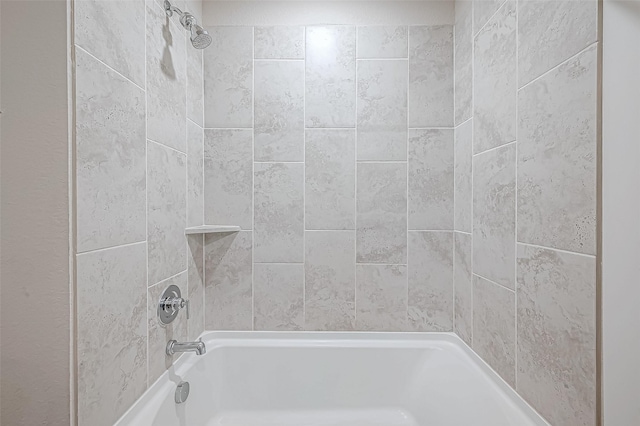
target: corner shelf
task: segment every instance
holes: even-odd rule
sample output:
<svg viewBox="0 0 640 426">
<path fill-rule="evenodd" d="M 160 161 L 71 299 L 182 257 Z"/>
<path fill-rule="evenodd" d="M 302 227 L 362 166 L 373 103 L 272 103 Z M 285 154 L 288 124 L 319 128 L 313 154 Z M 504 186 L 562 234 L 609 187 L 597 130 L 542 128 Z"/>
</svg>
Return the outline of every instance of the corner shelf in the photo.
<svg viewBox="0 0 640 426">
<path fill-rule="evenodd" d="M 240 231 L 240 227 L 232 225 L 203 225 L 201 226 L 189 227 L 185 229 L 185 235 L 199 234 L 222 233 L 229 233 L 236 232 Z"/>
</svg>

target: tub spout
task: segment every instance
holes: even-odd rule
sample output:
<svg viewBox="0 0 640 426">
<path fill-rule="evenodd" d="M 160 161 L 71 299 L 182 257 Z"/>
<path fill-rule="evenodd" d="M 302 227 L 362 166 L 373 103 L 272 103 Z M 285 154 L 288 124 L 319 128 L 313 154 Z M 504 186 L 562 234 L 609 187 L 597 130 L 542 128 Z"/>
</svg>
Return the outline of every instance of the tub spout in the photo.
<svg viewBox="0 0 640 426">
<path fill-rule="evenodd" d="M 166 354 L 170 356 L 176 353 L 187 352 L 194 352 L 198 355 L 202 355 L 206 353 L 206 347 L 204 342 L 200 338 L 198 341 L 192 342 L 179 342 L 175 340 L 170 340 L 167 345 L 166 350 Z"/>
</svg>

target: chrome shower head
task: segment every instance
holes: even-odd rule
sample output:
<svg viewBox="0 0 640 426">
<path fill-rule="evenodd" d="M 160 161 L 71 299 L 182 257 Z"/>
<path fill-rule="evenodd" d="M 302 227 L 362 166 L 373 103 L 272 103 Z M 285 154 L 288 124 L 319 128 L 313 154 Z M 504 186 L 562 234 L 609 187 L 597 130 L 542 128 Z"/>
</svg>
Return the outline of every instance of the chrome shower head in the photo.
<svg viewBox="0 0 640 426">
<path fill-rule="evenodd" d="M 203 49 L 209 46 L 212 42 L 212 38 L 207 31 L 200 26 L 194 22 L 191 24 L 190 29 L 191 35 L 190 39 L 192 44 L 194 48 L 199 49 Z"/>
</svg>

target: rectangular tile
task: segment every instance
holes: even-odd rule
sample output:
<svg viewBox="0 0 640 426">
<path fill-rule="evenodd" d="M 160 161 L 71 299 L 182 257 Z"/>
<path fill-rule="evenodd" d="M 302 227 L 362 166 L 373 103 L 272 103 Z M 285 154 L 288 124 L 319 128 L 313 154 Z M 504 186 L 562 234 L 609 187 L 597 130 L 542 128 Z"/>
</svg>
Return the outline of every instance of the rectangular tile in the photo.
<svg viewBox="0 0 640 426">
<path fill-rule="evenodd" d="M 464 0 L 455 2 L 455 25 L 454 30 L 455 34 L 454 71 L 455 124 L 457 125 L 470 118 L 472 114 L 473 82 L 473 57 L 472 59 L 473 47 L 472 20 L 473 2 Z"/>
<path fill-rule="evenodd" d="M 454 150 L 455 164 L 454 168 L 455 182 L 455 193 L 454 226 L 455 230 L 470 233 L 472 229 L 472 166 L 473 124 L 471 119 L 455 129 L 455 146 Z"/>
<path fill-rule="evenodd" d="M 355 325 L 355 231 L 306 231 L 305 239 L 305 330 L 353 330 Z"/>
<path fill-rule="evenodd" d="M 354 26 L 311 26 L 306 28 L 306 56 L 305 67 L 306 91 L 305 95 L 306 127 L 355 127 L 355 92 L 356 63 L 355 58 L 356 31 Z"/>
<path fill-rule="evenodd" d="M 356 265 L 356 329 L 367 331 L 401 331 L 406 329 L 407 323 L 407 267 L 403 265 Z"/>
<path fill-rule="evenodd" d="M 79 49 L 76 54 L 76 116 L 77 236 L 77 251 L 82 252 L 144 240 L 146 235 L 145 224 L 146 183 L 145 170 L 145 100 L 143 91 Z"/>
<path fill-rule="evenodd" d="M 204 158 L 203 131 L 201 127 L 189 121 L 187 124 L 187 183 L 188 187 L 187 210 L 187 226 L 196 226 L 204 224 L 204 220 L 203 216 L 204 212 L 204 175 Z"/>
<path fill-rule="evenodd" d="M 187 84 L 186 88 L 187 114 L 188 118 L 202 127 L 204 124 L 203 86 L 204 82 L 203 71 L 203 51 L 198 49 L 192 48 L 190 41 L 187 39 Z"/>
<path fill-rule="evenodd" d="M 439 25 L 437 26 L 411 26 L 409 32 L 409 127 L 449 127 L 453 125 L 454 113 L 454 89 L 453 73 L 454 65 L 453 42 L 453 25 Z"/>
<path fill-rule="evenodd" d="M 589 254 L 596 254 L 597 166 L 598 94 L 597 48 L 593 46 L 520 91 L 518 111 L 519 122 L 518 163 L 518 241 Z"/>
<path fill-rule="evenodd" d="M 203 51 L 204 67 L 204 93 L 205 127 L 250 128 L 253 124 L 253 27 L 227 27 L 206 27 L 213 40 L 211 45 Z"/>
<path fill-rule="evenodd" d="M 252 130 L 246 129 L 227 130 L 223 129 L 205 129 L 204 134 L 205 141 L 204 154 L 204 219 L 207 224 L 236 225 L 244 229 L 253 229 L 253 149 Z"/>
<path fill-rule="evenodd" d="M 473 34 L 477 35 L 480 30 L 486 25 L 490 19 L 499 9 L 505 2 L 505 0 L 473 0 Z"/>
<path fill-rule="evenodd" d="M 201 233 L 187 236 L 188 251 L 187 255 L 188 259 L 188 293 L 190 316 L 188 323 L 188 332 L 189 340 L 196 340 L 205 329 L 204 282 L 204 237 Z"/>
<path fill-rule="evenodd" d="M 147 29 L 146 48 L 146 67 L 147 79 L 146 83 L 147 107 L 147 138 L 186 153 L 186 83 L 187 77 L 185 36 L 183 31 L 175 26 L 167 24 L 164 10 L 153 2 L 148 2 L 146 24 Z M 165 40 L 173 40 L 169 43 Z"/>
<path fill-rule="evenodd" d="M 519 87 L 521 87 L 584 49 L 598 39 L 598 2 L 593 0 L 575 1 L 542 1 L 526 0 L 519 3 L 518 10 L 518 55 Z"/>
<path fill-rule="evenodd" d="M 150 141 L 147 145 L 147 160 L 148 164 L 147 177 L 148 186 L 147 197 L 147 228 L 148 250 L 149 286 L 184 271 L 187 267 L 186 256 L 186 240 L 184 232 L 186 225 L 186 155 Z"/>
<path fill-rule="evenodd" d="M 210 234 L 205 237 L 205 265 L 206 269 L 205 296 L 205 318 L 207 330 L 251 330 L 253 326 L 252 321 L 253 300 L 252 279 L 253 268 L 252 259 L 252 231 L 242 231 L 237 233 L 219 234 Z"/>
<path fill-rule="evenodd" d="M 79 362 L 78 367 L 78 424 L 105 426 L 112 425 L 147 388 L 146 283 L 146 243 L 141 243 L 77 255 L 77 328 Z M 109 300 L 118 300 L 120 303 L 104 303 Z"/>
<path fill-rule="evenodd" d="M 408 58 L 408 26 L 359 26 L 357 29 L 357 58 L 373 59 L 380 58 Z"/>
<path fill-rule="evenodd" d="M 304 330 L 304 264 L 261 264 L 257 263 L 253 265 L 255 270 L 254 287 L 254 330 L 291 331 Z"/>
<path fill-rule="evenodd" d="M 409 231 L 408 281 L 408 326 L 415 331 L 453 331 L 453 232 L 448 231 L 440 232 Z"/>
<path fill-rule="evenodd" d="M 356 234 L 357 254 L 357 263 L 363 263 L 407 264 L 407 188 L 406 184 L 407 168 L 405 163 L 359 163 L 357 167 L 357 230 Z"/>
<path fill-rule="evenodd" d="M 596 257 L 578 255 L 518 244 L 518 290 L 517 294 L 518 334 L 518 392 L 552 424 L 573 424 L 596 425 Z"/>
<path fill-rule="evenodd" d="M 515 295 L 512 291 L 474 275 L 473 280 L 473 348 L 510 386 L 515 387 L 515 341 L 516 337 L 515 320 Z"/>
<path fill-rule="evenodd" d="M 499 10 L 476 37 L 474 43 L 474 75 L 473 88 L 474 110 L 474 154 L 514 141 L 516 137 L 516 94 L 517 88 L 516 65 L 516 10 L 515 1 L 509 0 Z"/>
<path fill-rule="evenodd" d="M 454 281 L 455 331 L 468 345 L 472 346 L 473 334 L 473 296 L 472 273 L 472 238 L 470 234 L 454 232 Z"/>
<path fill-rule="evenodd" d="M 454 130 L 434 130 L 413 129 L 409 131 L 408 184 L 408 219 L 409 229 L 422 230 L 453 230 L 454 199 Z"/>
<path fill-rule="evenodd" d="M 515 171 L 516 150 L 515 143 L 495 150 L 489 151 L 474 157 L 473 165 L 473 272 L 510 289 L 515 289 Z"/>
<path fill-rule="evenodd" d="M 311 129 L 306 131 L 305 168 L 305 219 L 306 229 L 355 229 L 355 129 Z"/>
<path fill-rule="evenodd" d="M 256 163 L 254 167 L 255 178 L 254 191 L 254 262 L 302 262 L 304 254 L 303 248 L 304 232 L 304 165 L 300 163 Z"/>
<path fill-rule="evenodd" d="M 304 59 L 304 53 L 305 46 L 304 42 L 305 34 L 305 27 L 301 26 L 256 26 L 254 29 L 255 59 Z"/>
<path fill-rule="evenodd" d="M 255 82 L 254 109 L 255 116 L 254 127 L 255 139 L 254 143 L 255 161 L 303 161 L 304 157 L 304 63 L 300 61 L 259 61 L 254 64 Z"/>
<path fill-rule="evenodd" d="M 358 62 L 357 81 L 358 86 L 357 107 L 357 157 L 358 161 L 372 160 L 385 161 L 406 160 L 407 140 L 407 60 L 364 60 Z"/>
</svg>

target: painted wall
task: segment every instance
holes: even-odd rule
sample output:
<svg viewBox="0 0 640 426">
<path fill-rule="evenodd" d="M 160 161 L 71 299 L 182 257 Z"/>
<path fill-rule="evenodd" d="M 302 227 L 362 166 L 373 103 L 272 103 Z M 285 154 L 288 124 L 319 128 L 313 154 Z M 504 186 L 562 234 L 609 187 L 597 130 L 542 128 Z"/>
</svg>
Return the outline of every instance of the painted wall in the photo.
<svg viewBox="0 0 640 426">
<path fill-rule="evenodd" d="M 78 418 L 81 425 L 111 425 L 172 363 L 173 359 L 165 355 L 165 345 L 171 339 L 185 340 L 197 337 L 203 331 L 202 236 L 185 238 L 185 226 L 202 224 L 202 162 L 203 158 L 202 51 L 194 49 L 176 17 L 166 18 L 160 1 L 75 1 L 75 73 L 77 231 L 76 238 L 78 325 Z M 174 323 L 164 328 L 156 320 L 157 303 L 163 290 L 170 284 L 176 284 L 191 301 L 191 318 L 188 322 L 182 311 Z M 201 17 L 199 2 L 189 2 L 189 11 Z M 184 1 L 175 4 L 184 10 Z"/>
<path fill-rule="evenodd" d="M 493 2 L 456 2 L 455 92 L 456 104 L 455 155 L 455 331 L 538 411 L 554 425 L 596 425 L 596 301 L 598 122 L 598 5 L 596 1 L 536 2 L 510 0 Z"/>
<path fill-rule="evenodd" d="M 2 131 L 1 156 L 1 262 L 0 351 L 1 361 L 0 423 L 7 425 L 70 425 L 73 420 L 72 410 L 73 398 L 71 367 L 71 311 L 70 230 L 69 115 L 69 89 L 67 74 L 70 56 L 68 49 L 68 10 L 66 1 L 4 1 L 0 2 L 2 55 L 0 74 Z M 25 31 L 25 22 L 29 27 L 38 31 Z"/>
<path fill-rule="evenodd" d="M 640 406 L 637 399 L 640 394 L 640 366 L 637 361 L 640 357 L 640 317 L 637 312 L 640 300 L 640 288 L 637 284 L 640 273 L 640 197 L 637 184 L 640 180 L 640 80 L 640 54 L 629 52 L 629 46 L 640 42 L 640 3 L 635 1 L 608 1 L 603 2 L 603 141 L 602 145 L 603 183 L 602 315 L 603 321 L 603 413 L 605 426 L 640 424 Z"/>
</svg>

